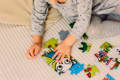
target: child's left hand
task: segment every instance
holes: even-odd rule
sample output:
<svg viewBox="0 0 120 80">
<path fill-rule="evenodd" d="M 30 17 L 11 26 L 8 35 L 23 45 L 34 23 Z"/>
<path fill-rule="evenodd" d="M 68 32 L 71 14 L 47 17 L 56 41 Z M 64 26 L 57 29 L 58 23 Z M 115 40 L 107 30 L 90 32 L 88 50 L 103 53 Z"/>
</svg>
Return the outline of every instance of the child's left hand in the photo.
<svg viewBox="0 0 120 80">
<path fill-rule="evenodd" d="M 62 62 L 65 57 L 69 58 L 67 59 L 70 60 L 71 55 L 71 51 L 72 47 L 77 40 L 74 36 L 70 35 L 68 35 L 66 39 L 57 46 L 54 51 L 56 52 L 54 56 L 52 57 L 53 59 L 56 58 L 56 62 Z"/>
</svg>

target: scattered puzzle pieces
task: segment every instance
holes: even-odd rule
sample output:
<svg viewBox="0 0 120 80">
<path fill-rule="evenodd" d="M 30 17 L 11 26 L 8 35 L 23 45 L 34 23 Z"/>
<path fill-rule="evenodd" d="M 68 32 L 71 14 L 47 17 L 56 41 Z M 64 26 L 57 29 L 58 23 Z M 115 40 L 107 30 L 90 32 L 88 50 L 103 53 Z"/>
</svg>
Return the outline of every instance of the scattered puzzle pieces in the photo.
<svg viewBox="0 0 120 80">
<path fill-rule="evenodd" d="M 99 62 L 107 63 L 106 64 L 106 65 L 110 65 L 109 64 L 112 60 L 114 58 L 110 58 L 107 56 L 108 52 L 100 51 L 94 55 L 97 57 L 97 58 Z"/>
<path fill-rule="evenodd" d="M 101 50 L 98 53 L 95 54 L 95 56 L 96 56 L 99 62 L 102 62 L 105 63 L 106 65 L 110 65 L 111 64 L 112 67 L 110 68 L 112 71 L 113 69 L 117 69 L 119 67 L 120 64 L 120 56 L 119 56 L 119 51 L 120 51 L 120 49 L 118 47 L 115 47 L 109 43 L 111 43 L 105 42 L 103 45 L 100 46 Z M 118 55 L 115 57 L 115 55 Z M 114 54 L 116 54 L 114 55 Z M 112 63 L 112 64 L 111 63 Z"/>
<path fill-rule="evenodd" d="M 85 71 L 83 72 L 86 72 L 88 77 L 90 78 L 95 76 L 97 74 L 95 73 L 100 73 L 99 68 L 98 70 L 97 66 L 93 65 L 87 65 L 87 68 L 83 70 Z"/>
</svg>

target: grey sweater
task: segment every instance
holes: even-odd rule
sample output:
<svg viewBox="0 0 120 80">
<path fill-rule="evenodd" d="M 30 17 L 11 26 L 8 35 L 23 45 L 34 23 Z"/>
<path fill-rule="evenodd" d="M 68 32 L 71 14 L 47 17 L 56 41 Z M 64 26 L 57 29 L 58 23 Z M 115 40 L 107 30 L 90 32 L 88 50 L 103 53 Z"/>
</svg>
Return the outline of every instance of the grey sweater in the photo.
<svg viewBox="0 0 120 80">
<path fill-rule="evenodd" d="M 82 35 L 87 29 L 87 28 L 89 25 L 91 17 L 92 14 L 96 14 L 98 15 L 102 14 L 106 14 L 110 13 L 118 7 L 120 6 L 120 0 L 68 0 L 63 4 L 57 3 L 53 3 L 49 1 L 51 0 L 35 0 L 34 3 L 32 19 L 32 35 L 41 35 L 41 37 L 44 33 L 44 23 L 46 19 L 46 17 L 48 14 L 48 4 L 52 6 L 54 8 L 58 9 L 59 11 L 62 15 L 64 17 L 73 21 L 74 22 L 76 22 L 73 28 L 72 30 L 71 28 L 70 34 L 74 35 L 76 38 L 80 38 Z"/>
</svg>

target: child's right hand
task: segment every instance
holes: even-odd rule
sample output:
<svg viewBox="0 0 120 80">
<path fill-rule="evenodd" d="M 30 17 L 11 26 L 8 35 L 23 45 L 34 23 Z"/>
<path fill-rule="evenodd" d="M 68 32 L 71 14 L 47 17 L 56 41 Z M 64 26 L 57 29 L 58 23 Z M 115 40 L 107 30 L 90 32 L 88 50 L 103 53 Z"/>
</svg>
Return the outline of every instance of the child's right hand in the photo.
<svg viewBox="0 0 120 80">
<path fill-rule="evenodd" d="M 26 58 L 33 59 L 40 53 L 41 47 L 41 46 L 37 44 L 33 44 L 28 50 L 26 56 L 28 57 Z"/>
<path fill-rule="evenodd" d="M 28 49 L 27 54 L 26 54 L 29 59 L 33 59 L 39 54 L 42 47 L 42 41 L 43 37 L 41 36 L 32 36 L 33 40 L 33 45 Z"/>
</svg>

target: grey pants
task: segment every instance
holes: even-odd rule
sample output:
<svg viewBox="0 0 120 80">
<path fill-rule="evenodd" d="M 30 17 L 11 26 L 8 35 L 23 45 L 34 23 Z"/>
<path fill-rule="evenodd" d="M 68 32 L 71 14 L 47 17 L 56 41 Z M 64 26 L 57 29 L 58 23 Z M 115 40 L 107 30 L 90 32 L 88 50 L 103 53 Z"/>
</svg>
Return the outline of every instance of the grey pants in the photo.
<svg viewBox="0 0 120 80">
<path fill-rule="evenodd" d="M 95 16 L 99 16 L 97 17 L 101 18 L 102 21 L 107 20 L 115 19 L 120 21 L 120 13 L 114 13 L 114 12 L 118 7 L 120 10 L 120 0 L 104 0 L 101 5 L 101 0 L 94 0 L 95 6 L 93 7 L 93 11 L 92 15 Z"/>
</svg>

